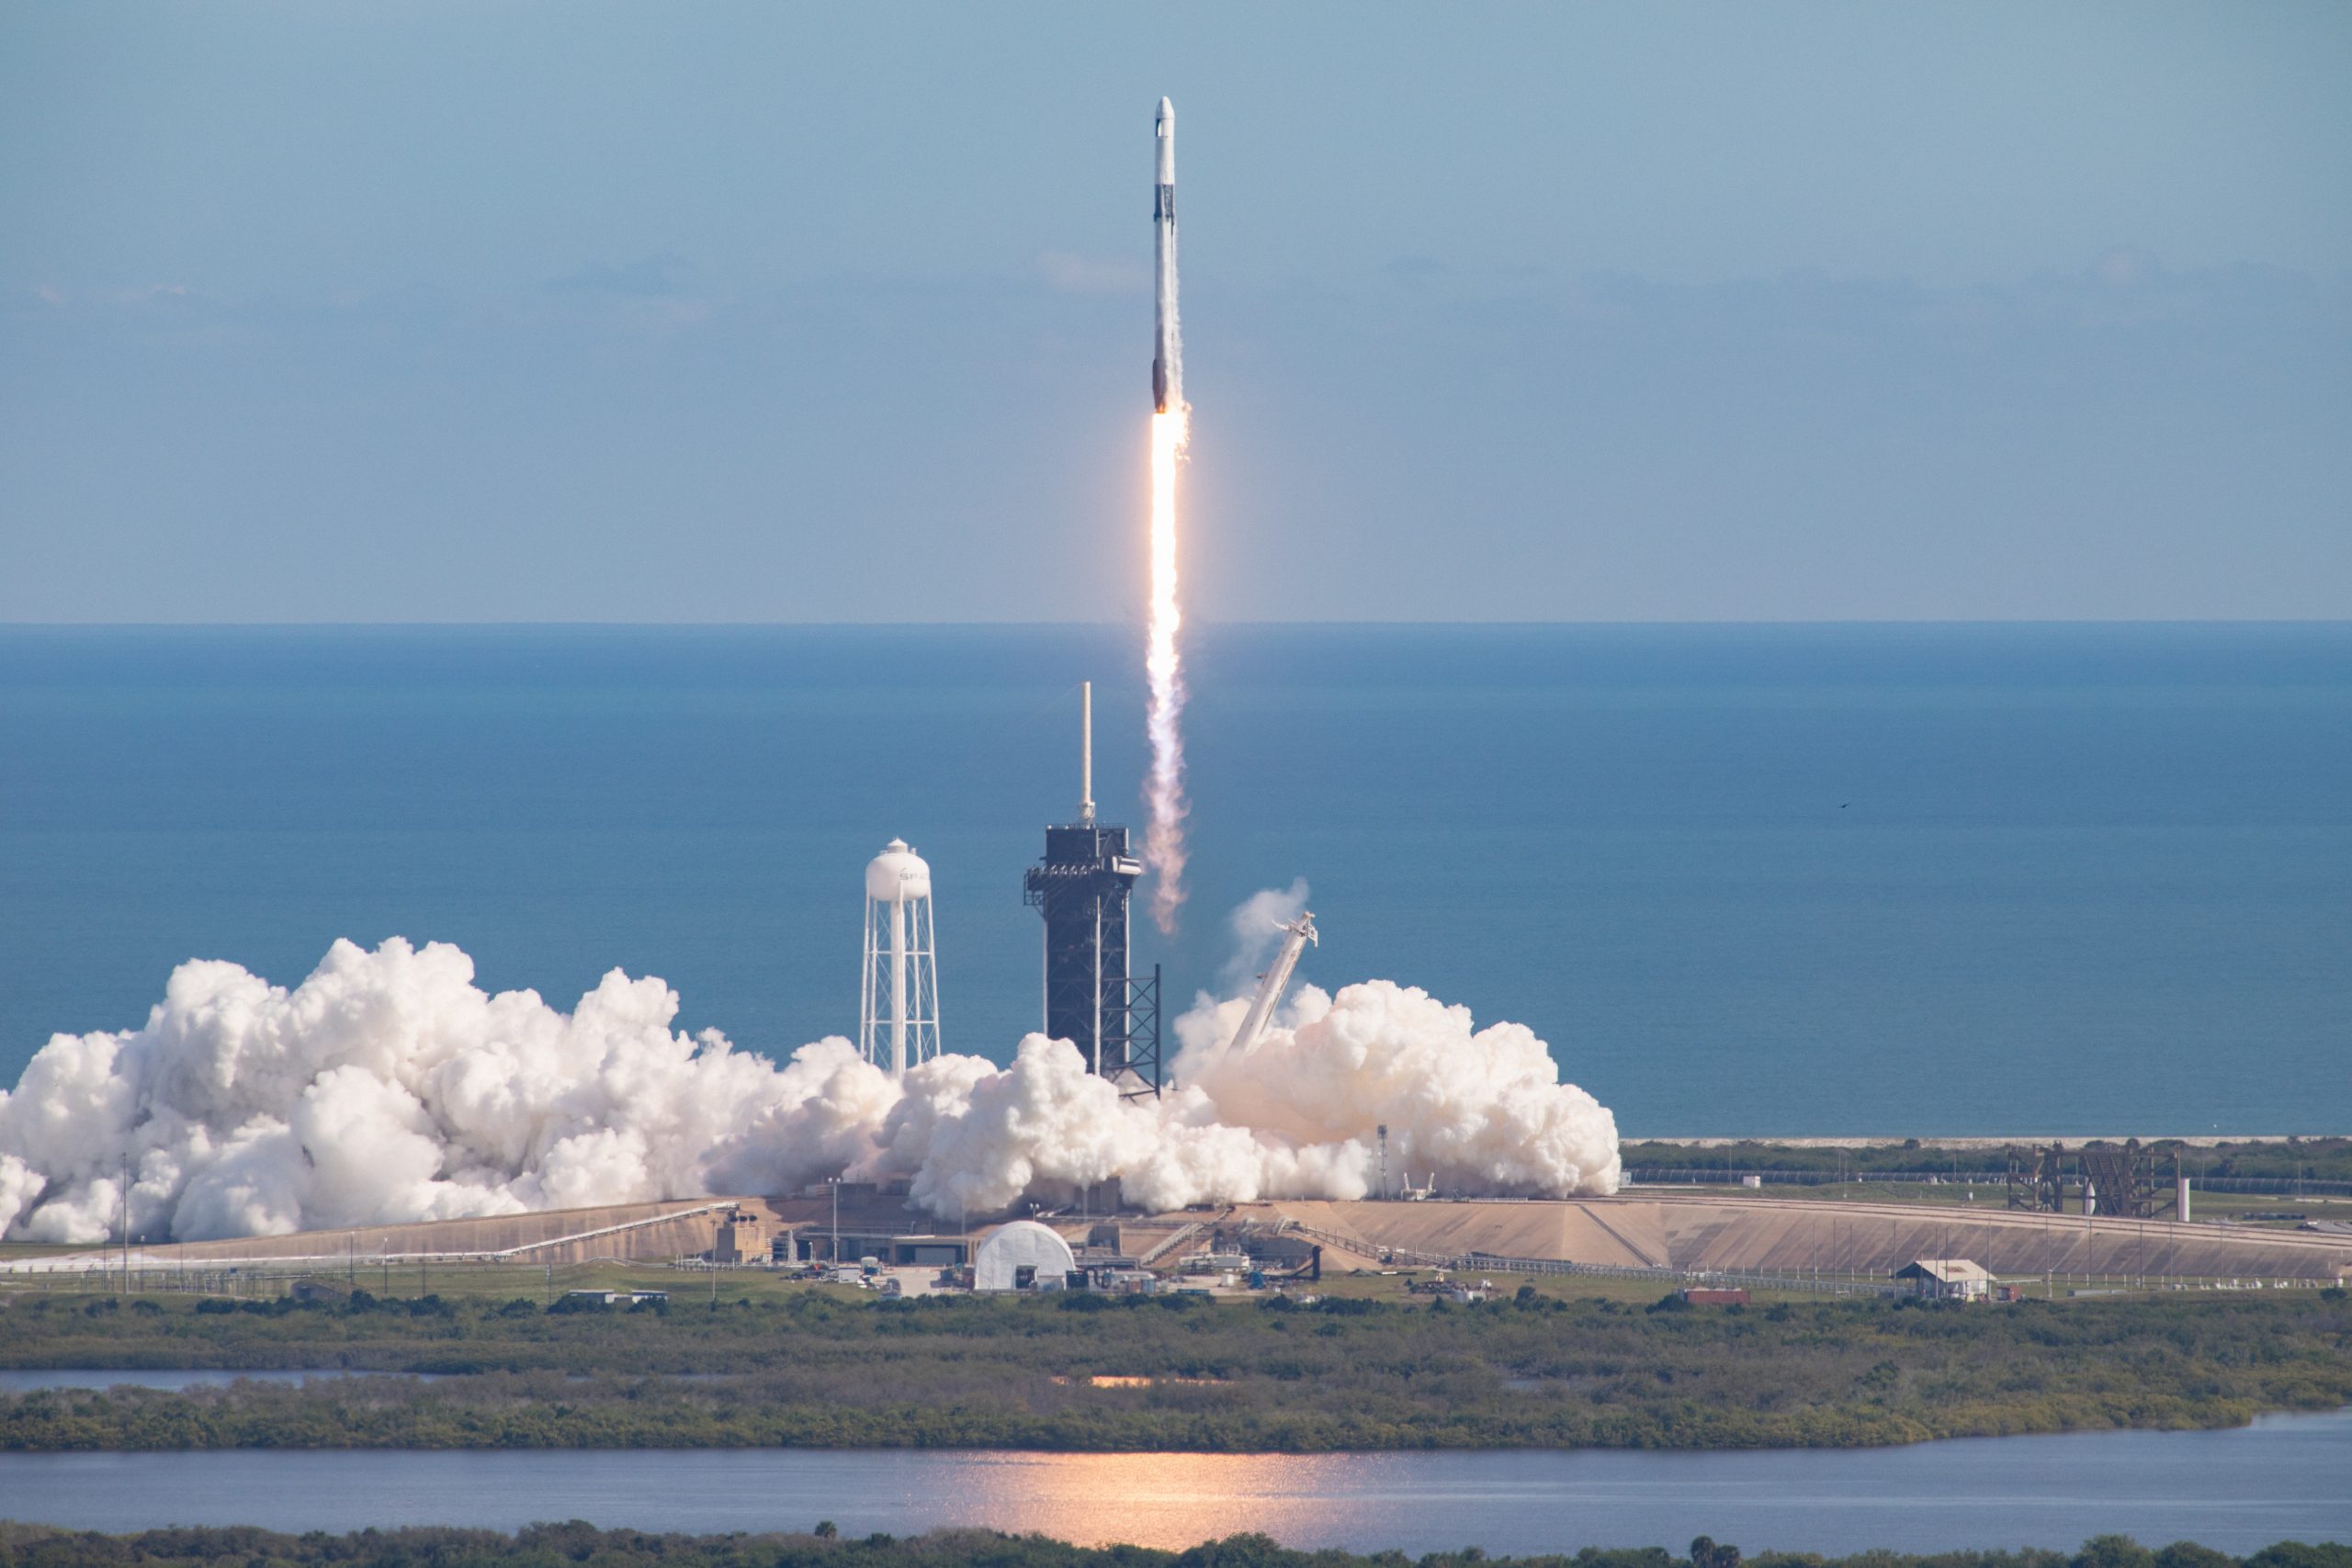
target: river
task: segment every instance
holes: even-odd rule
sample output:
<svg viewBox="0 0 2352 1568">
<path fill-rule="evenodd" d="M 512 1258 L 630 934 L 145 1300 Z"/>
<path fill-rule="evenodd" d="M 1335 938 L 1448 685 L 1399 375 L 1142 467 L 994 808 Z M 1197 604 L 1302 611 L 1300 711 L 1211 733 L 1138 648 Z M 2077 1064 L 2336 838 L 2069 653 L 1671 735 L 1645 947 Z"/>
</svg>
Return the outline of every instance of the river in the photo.
<svg viewBox="0 0 2352 1568">
<path fill-rule="evenodd" d="M 299 1385 L 317 1382 L 374 1376 L 413 1381 L 435 1381 L 440 1374 L 332 1370 L 288 1370 L 146 1369 L 111 1370 L 66 1369 L 0 1370 L 0 1394 L 19 1394 L 48 1390 L 87 1391 L 124 1386 L 172 1391 L 228 1386 L 241 1381 Z"/>
<path fill-rule="evenodd" d="M 1069 1540 L 1178 1547 L 1237 1531 L 1261 1530 L 1295 1547 L 1428 1551 L 1476 1545 L 1495 1555 L 1568 1551 L 1586 1545 L 1684 1545 L 1702 1532 L 1747 1549 L 1848 1552 L 1881 1546 L 1913 1551 L 2029 1545 L 2069 1550 L 2091 1535 L 2119 1530 L 2153 1544 L 2185 1539 L 2238 1553 L 2283 1539 L 2352 1540 L 2352 1413 L 2267 1417 L 2244 1429 L 2177 1433 L 2111 1432 L 1949 1441 L 1893 1449 L 1740 1452 L 1510 1451 L 1315 1455 L 1057 1454 L 892 1450 L 236 1451 L 0 1455 L 0 1517 L 85 1529 L 248 1523 L 290 1531 L 434 1523 L 511 1529 L 534 1520 L 585 1519 L 603 1526 L 695 1532 L 804 1529 L 829 1518 L 849 1536 L 974 1524 Z"/>
</svg>

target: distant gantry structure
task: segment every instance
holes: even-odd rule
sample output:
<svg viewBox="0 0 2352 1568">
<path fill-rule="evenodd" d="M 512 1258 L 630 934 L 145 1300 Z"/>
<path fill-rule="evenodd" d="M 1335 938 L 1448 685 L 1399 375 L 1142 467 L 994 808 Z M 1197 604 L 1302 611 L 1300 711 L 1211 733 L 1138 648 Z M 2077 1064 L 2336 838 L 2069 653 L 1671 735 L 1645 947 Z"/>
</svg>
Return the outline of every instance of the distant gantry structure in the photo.
<svg viewBox="0 0 2352 1568">
<path fill-rule="evenodd" d="M 894 838 L 866 867 L 860 1045 L 865 1059 L 901 1079 L 907 1068 L 940 1054 L 939 1009 L 930 867 L 905 841 Z"/>
</svg>

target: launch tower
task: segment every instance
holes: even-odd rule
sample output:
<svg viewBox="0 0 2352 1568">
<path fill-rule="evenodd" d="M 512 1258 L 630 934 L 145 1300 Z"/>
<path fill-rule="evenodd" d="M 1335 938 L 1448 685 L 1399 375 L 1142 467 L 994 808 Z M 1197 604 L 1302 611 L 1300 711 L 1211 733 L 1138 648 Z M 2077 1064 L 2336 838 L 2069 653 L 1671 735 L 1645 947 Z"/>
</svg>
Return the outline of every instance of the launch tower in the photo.
<svg viewBox="0 0 2352 1568">
<path fill-rule="evenodd" d="M 1125 1097 L 1158 1096 L 1160 1086 L 1159 973 L 1156 964 L 1148 978 L 1133 975 L 1128 903 L 1144 863 L 1130 852 L 1127 828 L 1097 822 L 1091 793 L 1091 682 L 1082 688 L 1081 800 L 1077 822 L 1047 826 L 1045 857 L 1024 876 L 1025 902 L 1040 909 L 1045 922 L 1043 1028 L 1047 1036 L 1072 1041 L 1096 1073 L 1115 1081 Z"/>
</svg>

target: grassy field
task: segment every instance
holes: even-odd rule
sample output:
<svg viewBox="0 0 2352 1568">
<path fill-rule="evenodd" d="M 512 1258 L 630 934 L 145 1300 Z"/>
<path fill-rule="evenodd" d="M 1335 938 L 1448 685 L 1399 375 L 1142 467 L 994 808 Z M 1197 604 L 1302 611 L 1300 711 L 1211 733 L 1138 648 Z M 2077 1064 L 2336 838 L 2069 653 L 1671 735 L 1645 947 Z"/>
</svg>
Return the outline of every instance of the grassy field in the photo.
<svg viewBox="0 0 2352 1568">
<path fill-rule="evenodd" d="M 1862 1179 L 1873 1172 L 1949 1173 L 2005 1170 L 2006 1146 L 1940 1147 L 1913 1140 L 1838 1147 L 1759 1141 L 1727 1144 L 1629 1140 L 1620 1146 L 1627 1168 L 1690 1168 L 1770 1172 L 1854 1173 Z M 2143 1145 L 2156 1156 L 2162 1179 L 2168 1179 L 2175 1157 L 2194 1177 L 2233 1177 L 2290 1181 L 2298 1179 L 2352 1182 L 2352 1137 L 2323 1137 L 2190 1145 L 2177 1140 L 2153 1140 Z M 2069 1140 L 2070 1151 L 2086 1146 Z"/>
<path fill-rule="evenodd" d="M 130 1295 L 170 1302 L 198 1293 L 238 1300 L 279 1298 L 305 1280 L 341 1289 L 357 1288 L 381 1297 L 407 1299 L 430 1295 L 451 1301 L 505 1303 L 521 1297 L 546 1305 L 571 1291 L 664 1291 L 679 1301 L 777 1301 L 812 1292 L 862 1300 L 867 1293 L 854 1286 L 813 1285 L 778 1269 L 683 1267 L 653 1261 L 604 1261 L 553 1266 L 483 1263 L 323 1265 L 309 1270 L 278 1265 L 238 1270 L 133 1269 Z M 0 1274 L 0 1295 L 108 1296 L 122 1293 L 122 1275 L 118 1271 L 82 1275 Z"/>
<path fill-rule="evenodd" d="M 2006 1189 L 1997 1185 L 1857 1180 L 1814 1185 L 1775 1184 L 1769 1180 L 1759 1189 L 1744 1189 L 1735 1181 L 1661 1184 L 1653 1188 L 1635 1188 L 1632 1191 L 1702 1192 L 1770 1199 L 1854 1201 L 1939 1207 L 1996 1213 L 2006 1211 Z M 2210 1193 L 2199 1191 L 2192 1199 L 2192 1215 L 2199 1223 L 2234 1220 L 2246 1215 L 2290 1213 L 2308 1218 L 2352 1221 L 2352 1198 Z M 2297 1221 L 2251 1221 L 2262 1228 L 2294 1229 Z"/>
<path fill-rule="evenodd" d="M 520 1298 L 546 1306 L 574 1291 L 664 1292 L 677 1306 L 719 1303 L 783 1303 L 811 1293 L 848 1303 L 875 1299 L 858 1287 L 815 1283 L 767 1267 L 724 1268 L 609 1260 L 554 1267 L 505 1264 L 326 1264 L 316 1269 L 243 1272 L 133 1269 L 127 1297 L 184 1305 L 193 1297 L 209 1295 L 238 1302 L 283 1298 L 304 1280 L 402 1299 L 430 1294 L 452 1302 L 504 1303 Z M 1547 1299 L 1607 1300 L 1628 1304 L 1652 1303 L 1668 1287 L 1657 1278 L 1476 1272 L 1456 1276 L 1508 1295 L 1527 1285 Z M 1399 1267 L 1392 1270 L 1327 1273 L 1319 1282 L 1293 1286 L 1294 1292 L 1350 1300 L 1404 1302 L 1416 1299 L 1408 1286 L 1435 1279 L 1437 1269 Z M 74 1300 L 124 1295 L 120 1272 L 49 1275 L 0 1273 L 0 1298 Z M 1750 1284 L 1755 1305 L 1834 1299 L 1884 1290 L 1884 1276 L 1791 1278 L 1785 1285 Z M 2116 1277 L 2061 1281 L 2048 1290 L 2038 1278 L 2028 1288 L 2063 1300 L 2070 1285 L 2096 1285 L 2102 1291 L 2162 1295 L 2203 1288 L 2206 1282 Z M 927 1289 L 932 1269 L 897 1271 L 910 1292 Z"/>
<path fill-rule="evenodd" d="M 1823 1200 L 1915 1205 L 1946 1206 L 1998 1212 L 2006 1209 L 2006 1190 L 1981 1185 L 1974 1187 L 1910 1182 L 1857 1180 L 1814 1185 L 1777 1184 L 1768 1181 L 1758 1189 L 1741 1188 L 1736 1180 L 1722 1182 L 1682 1182 L 1629 1189 L 1633 1192 L 1717 1193 L 1751 1198 Z"/>
<path fill-rule="evenodd" d="M 1184 1297 L 879 1300 L 771 1280 L 729 1280 L 718 1305 L 683 1296 L 631 1311 L 490 1294 L 311 1303 L 13 1293 L 0 1309 L 0 1365 L 27 1368 L 311 1368 L 443 1374 L 434 1382 L 379 1378 L 187 1390 L 44 1391 L 0 1400 L 0 1446 L 19 1450 L 292 1447 L 900 1446 L 1232 1451 L 1452 1447 L 1747 1447 L 1884 1445 L 1939 1437 L 2100 1427 L 2227 1426 L 2266 1410 L 2335 1407 L 2352 1401 L 2352 1307 L 2338 1291 L 1941 1307 L 1880 1300 L 1705 1308 L 1568 1291 L 1574 1280 L 1535 1282 L 1498 1301 L 1453 1309 L 1338 1294 L 1311 1306 Z"/>
</svg>

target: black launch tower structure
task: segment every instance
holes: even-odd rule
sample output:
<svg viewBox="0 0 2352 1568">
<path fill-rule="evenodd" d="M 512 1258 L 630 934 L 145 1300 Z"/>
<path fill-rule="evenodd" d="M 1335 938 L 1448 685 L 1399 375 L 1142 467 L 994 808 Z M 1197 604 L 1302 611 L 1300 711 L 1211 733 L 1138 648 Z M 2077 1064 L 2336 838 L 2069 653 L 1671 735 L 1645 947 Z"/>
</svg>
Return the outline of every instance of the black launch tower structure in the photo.
<svg viewBox="0 0 2352 1568">
<path fill-rule="evenodd" d="M 1024 874 L 1025 902 L 1040 909 L 1045 922 L 1044 1032 L 1075 1043 L 1092 1071 L 1115 1082 L 1125 1098 L 1156 1097 L 1160 1089 L 1159 969 L 1143 977 L 1131 973 L 1130 898 L 1144 864 L 1130 852 L 1125 827 L 1096 823 L 1089 818 L 1077 823 L 1047 827 L 1045 858 Z"/>
</svg>

